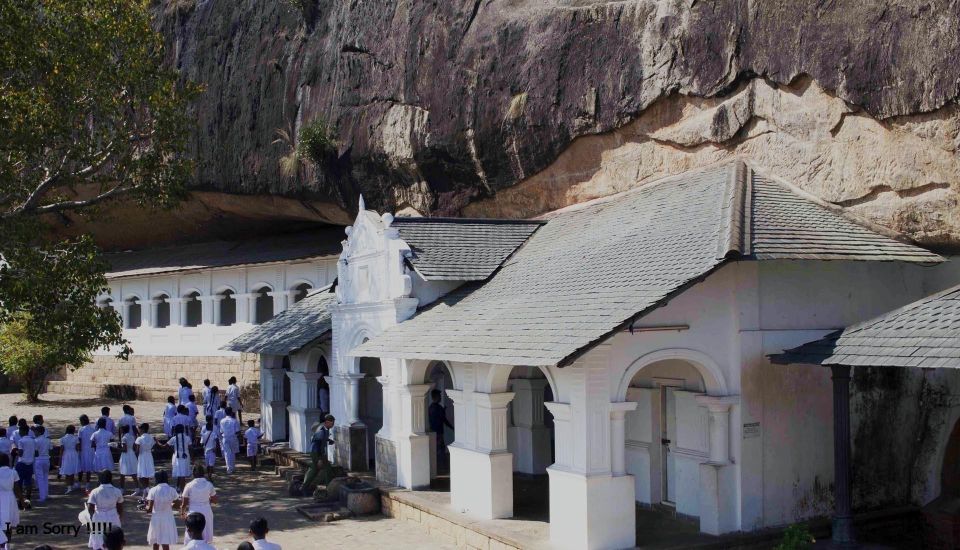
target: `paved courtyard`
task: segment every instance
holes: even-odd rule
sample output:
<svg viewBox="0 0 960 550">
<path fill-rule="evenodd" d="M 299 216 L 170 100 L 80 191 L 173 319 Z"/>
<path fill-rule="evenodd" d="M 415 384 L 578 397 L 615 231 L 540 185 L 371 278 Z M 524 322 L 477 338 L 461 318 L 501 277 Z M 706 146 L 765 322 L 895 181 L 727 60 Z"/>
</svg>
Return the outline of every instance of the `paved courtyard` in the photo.
<svg viewBox="0 0 960 550">
<path fill-rule="evenodd" d="M 219 549 L 234 549 L 242 540 L 249 540 L 246 533 L 248 523 L 260 514 L 267 518 L 272 530 L 269 538 L 289 549 L 328 547 L 371 548 L 456 548 L 444 544 L 409 523 L 380 516 L 360 519 L 352 519 L 326 524 L 309 521 L 295 511 L 293 507 L 306 501 L 284 497 L 284 483 L 270 471 L 256 473 L 242 464 L 234 476 L 219 475 L 213 479 L 221 501 L 215 508 L 215 546 Z M 2 394 L 0 398 L 0 411 L 4 420 L 11 414 L 30 417 L 38 413 L 43 414 L 55 437 L 59 437 L 68 423 L 75 423 L 78 415 L 99 416 L 99 408 L 106 404 L 118 410 L 122 402 L 48 394 L 43 396 L 45 402 L 39 405 L 26 405 L 19 394 Z M 54 480 L 51 484 L 51 498 L 44 504 L 38 504 L 33 510 L 22 513 L 21 523 L 37 525 L 77 525 L 77 515 L 83 508 L 83 497 L 76 494 L 63 495 L 64 484 Z M 148 548 L 145 537 L 150 516 L 136 510 L 135 504 L 128 502 L 124 524 L 130 549 Z M 45 543 L 59 549 L 86 548 L 86 536 L 40 535 L 14 537 L 13 547 L 30 548 Z M 138 419 L 159 427 L 163 407 L 161 403 L 145 402 L 130 402 L 136 409 Z M 168 463 L 160 463 L 159 468 L 170 468 Z M 177 520 L 182 533 L 182 521 Z"/>
</svg>

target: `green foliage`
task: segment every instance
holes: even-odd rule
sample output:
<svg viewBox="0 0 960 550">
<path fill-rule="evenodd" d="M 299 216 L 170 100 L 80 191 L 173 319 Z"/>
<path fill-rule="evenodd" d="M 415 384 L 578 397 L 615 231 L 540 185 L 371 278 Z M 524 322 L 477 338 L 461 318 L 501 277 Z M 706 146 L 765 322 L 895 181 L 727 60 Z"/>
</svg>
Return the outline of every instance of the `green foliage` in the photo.
<svg viewBox="0 0 960 550">
<path fill-rule="evenodd" d="M 326 166 L 336 153 L 337 145 L 333 130 L 324 120 L 317 118 L 301 127 L 297 147 L 297 154 L 302 159 L 308 159 L 319 167 Z"/>
<path fill-rule="evenodd" d="M 129 354 L 116 312 L 96 307 L 96 296 L 106 290 L 105 267 L 91 238 L 58 242 L 48 236 L 47 221 L 71 213 L 95 216 L 101 206 L 122 199 L 141 206 L 170 207 L 182 200 L 191 166 L 184 154 L 191 123 L 185 108 L 199 90 L 195 85 L 179 82 L 176 72 L 164 68 L 163 37 L 153 29 L 149 0 L 0 0 L 0 236 L 0 329 L 5 334 L 2 368 L 23 380 L 28 397 L 35 398 L 44 376 L 62 365 L 81 366 L 94 348 L 113 347 L 122 358 Z"/>
<path fill-rule="evenodd" d="M 804 550 L 812 548 L 816 541 L 805 525 L 801 524 L 793 524 L 787 528 L 784 533 L 784 537 L 780 544 L 776 546 L 776 550 Z"/>
</svg>

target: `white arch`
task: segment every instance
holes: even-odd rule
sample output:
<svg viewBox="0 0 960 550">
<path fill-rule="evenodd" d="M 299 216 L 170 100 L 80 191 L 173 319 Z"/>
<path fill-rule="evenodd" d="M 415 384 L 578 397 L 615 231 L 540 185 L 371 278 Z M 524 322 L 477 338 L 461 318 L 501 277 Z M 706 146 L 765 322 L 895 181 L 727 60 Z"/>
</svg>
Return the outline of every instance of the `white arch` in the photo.
<svg viewBox="0 0 960 550">
<path fill-rule="evenodd" d="M 486 378 L 486 389 L 492 392 L 500 392 L 507 391 L 510 373 L 518 366 L 509 366 L 509 368 L 504 368 L 501 366 L 493 366 L 488 372 Z M 542 373 L 550 386 L 555 401 L 560 401 L 560 394 L 552 373 L 545 367 L 532 367 Z"/>
<path fill-rule="evenodd" d="M 427 362 L 426 367 L 423 372 L 423 379 L 422 383 L 429 383 L 429 375 L 436 366 L 441 366 L 445 368 L 451 379 L 452 387 L 455 388 L 461 387 L 458 384 L 457 376 L 452 366 L 447 361 L 439 360 L 432 360 Z"/>
<path fill-rule="evenodd" d="M 365 339 L 369 339 L 373 337 L 375 333 L 372 326 L 366 323 L 362 323 L 353 326 L 349 336 L 343 340 L 349 343 L 348 348 L 343 352 L 343 357 L 349 361 L 349 367 L 345 372 L 359 374 L 359 364 L 361 357 L 351 355 L 352 350 L 363 343 Z"/>
<path fill-rule="evenodd" d="M 728 395 L 728 388 L 721 368 L 711 357 L 699 351 L 683 348 L 670 348 L 652 352 L 642 356 L 634 361 L 626 370 L 622 377 L 618 386 L 613 401 L 618 402 L 625 401 L 628 388 L 634 376 L 642 369 L 650 364 L 669 359 L 677 359 L 685 361 L 694 366 L 702 376 L 707 394 L 721 396 Z"/>
<path fill-rule="evenodd" d="M 196 293 L 197 297 L 204 296 L 203 292 L 197 288 L 192 287 L 183 291 L 180 295 L 181 298 L 185 298 L 189 296 L 194 293 Z"/>
<path fill-rule="evenodd" d="M 162 296 L 166 296 L 169 299 L 173 297 L 172 293 L 166 290 L 160 289 L 162 290 L 154 291 L 152 294 L 152 299 L 156 299 Z"/>
<path fill-rule="evenodd" d="M 289 286 L 288 290 L 296 290 L 298 286 L 305 284 L 309 285 L 311 288 L 311 290 L 316 288 L 316 285 L 311 281 L 304 278 L 295 280 L 293 284 Z"/>
<path fill-rule="evenodd" d="M 264 281 L 260 281 L 248 287 L 251 293 L 258 293 L 267 287 L 269 293 L 274 291 L 274 286 Z"/>
<path fill-rule="evenodd" d="M 142 303 L 142 299 L 139 294 L 135 293 L 131 293 L 127 295 L 126 296 L 123 300 L 124 303 L 129 303 L 131 300 L 136 299 L 137 301 Z"/>
<path fill-rule="evenodd" d="M 233 292 L 231 293 L 236 294 L 239 292 L 232 286 L 227 284 L 218 286 L 214 292 L 214 295 L 219 295 L 223 294 L 228 291 Z"/>
<path fill-rule="evenodd" d="M 96 303 L 102 305 L 109 305 L 113 306 L 116 302 L 112 294 L 105 294 L 98 296 Z"/>
</svg>

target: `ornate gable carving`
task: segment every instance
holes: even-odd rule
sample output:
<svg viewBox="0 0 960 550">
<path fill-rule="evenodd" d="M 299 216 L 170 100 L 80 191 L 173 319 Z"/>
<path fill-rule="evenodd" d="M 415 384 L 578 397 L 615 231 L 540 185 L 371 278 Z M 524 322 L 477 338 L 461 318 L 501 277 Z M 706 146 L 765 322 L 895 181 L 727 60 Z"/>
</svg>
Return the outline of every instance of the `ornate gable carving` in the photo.
<svg viewBox="0 0 960 550">
<path fill-rule="evenodd" d="M 397 230 L 391 227 L 394 218 L 392 214 L 386 213 L 381 216 L 366 210 L 362 196 L 359 203 L 359 213 L 353 225 L 344 228 L 347 238 L 342 242 L 343 248 L 338 264 L 338 283 L 337 290 L 339 302 L 343 304 L 375 303 L 410 296 L 412 285 L 404 259 L 410 252 L 409 246 L 400 238 Z"/>
</svg>

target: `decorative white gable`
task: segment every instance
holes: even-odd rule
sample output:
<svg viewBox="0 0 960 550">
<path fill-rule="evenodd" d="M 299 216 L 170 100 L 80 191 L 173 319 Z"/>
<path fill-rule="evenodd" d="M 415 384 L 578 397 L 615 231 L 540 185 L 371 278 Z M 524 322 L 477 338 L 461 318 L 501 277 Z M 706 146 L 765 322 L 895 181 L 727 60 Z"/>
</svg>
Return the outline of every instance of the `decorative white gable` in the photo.
<svg viewBox="0 0 960 550">
<path fill-rule="evenodd" d="M 338 262 L 338 278 L 337 295 L 340 304 L 378 303 L 411 296 L 412 283 L 405 260 L 410 253 L 410 248 L 399 236 L 398 229 L 391 227 L 395 216 L 387 212 L 381 216 L 366 210 L 361 196 L 357 220 L 345 229 L 347 237 L 342 243 L 343 249 Z"/>
</svg>

